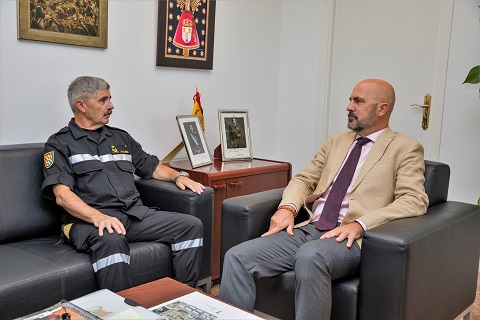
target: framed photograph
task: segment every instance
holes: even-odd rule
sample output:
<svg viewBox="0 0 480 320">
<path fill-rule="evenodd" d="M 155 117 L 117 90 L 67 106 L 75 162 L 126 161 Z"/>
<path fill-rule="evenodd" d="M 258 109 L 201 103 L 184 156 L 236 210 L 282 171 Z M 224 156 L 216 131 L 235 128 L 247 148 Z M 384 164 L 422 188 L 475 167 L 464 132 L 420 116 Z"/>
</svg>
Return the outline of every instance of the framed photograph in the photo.
<svg viewBox="0 0 480 320">
<path fill-rule="evenodd" d="M 221 143 L 222 157 L 222 161 L 237 160 L 250 160 L 253 158 L 250 137 L 248 110 L 219 110 L 219 119 Z"/>
<path fill-rule="evenodd" d="M 158 7 L 157 53 L 156 64 L 158 66 L 203 69 L 213 70 L 213 57 L 215 18 L 215 0 L 158 0 Z"/>
<path fill-rule="evenodd" d="M 210 164 L 213 162 L 200 124 L 198 116 L 194 115 L 190 115 L 186 116 L 176 116 L 177 121 L 182 137 L 192 168 L 194 168 Z"/>
<path fill-rule="evenodd" d="M 81 1 L 73 0 L 18 0 L 18 39 L 23 39 L 57 43 L 102 48 L 107 48 L 108 3 L 107 0 L 85 0 Z"/>
</svg>

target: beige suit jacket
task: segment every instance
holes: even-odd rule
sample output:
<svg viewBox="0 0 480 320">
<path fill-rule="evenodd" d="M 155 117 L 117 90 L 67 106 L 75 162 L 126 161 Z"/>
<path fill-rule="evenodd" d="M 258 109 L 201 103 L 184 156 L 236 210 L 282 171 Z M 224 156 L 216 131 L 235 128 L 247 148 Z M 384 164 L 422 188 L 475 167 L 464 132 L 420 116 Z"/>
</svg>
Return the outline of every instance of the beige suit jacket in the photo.
<svg viewBox="0 0 480 320">
<path fill-rule="evenodd" d="M 342 224 L 347 224 L 359 219 L 370 229 L 389 221 L 401 218 L 423 215 L 428 207 L 428 198 L 424 189 L 424 172 L 425 168 L 422 145 L 413 139 L 402 134 L 394 132 L 388 127 L 379 137 L 374 144 L 363 165 L 353 185 L 348 200 L 349 207 Z M 298 208 L 304 205 L 310 215 L 307 219 L 297 223 L 294 227 L 299 227 L 309 223 L 312 216 L 311 208 L 314 201 L 324 193 L 331 184 L 341 166 L 356 135 L 353 130 L 330 136 L 312 160 L 308 162 L 304 169 L 291 180 L 283 193 L 282 204 L 292 203 Z"/>
</svg>

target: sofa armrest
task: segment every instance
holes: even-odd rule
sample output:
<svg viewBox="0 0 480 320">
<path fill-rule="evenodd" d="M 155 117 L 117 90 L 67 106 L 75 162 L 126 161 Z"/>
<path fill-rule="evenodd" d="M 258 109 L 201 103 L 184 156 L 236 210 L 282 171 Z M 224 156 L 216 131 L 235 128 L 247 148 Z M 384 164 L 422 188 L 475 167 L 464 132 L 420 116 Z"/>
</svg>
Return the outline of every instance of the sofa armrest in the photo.
<svg viewBox="0 0 480 320">
<path fill-rule="evenodd" d="M 223 267 L 223 259 L 226 252 L 232 247 L 245 241 L 259 237 L 269 229 L 270 217 L 274 214 L 282 198 L 283 188 L 279 188 L 242 196 L 227 199 L 223 201 L 222 206 L 221 233 L 221 252 L 220 257 L 222 271 Z"/>
<path fill-rule="evenodd" d="M 213 242 L 213 216 L 214 210 L 213 189 L 209 187 L 205 188 L 204 192 L 200 195 L 190 190 L 180 190 L 175 183 L 151 179 L 147 180 L 143 179 L 135 179 L 136 186 L 141 196 L 142 202 L 147 206 L 152 207 L 156 207 L 163 211 L 169 211 L 192 215 L 198 218 L 202 221 L 204 230 L 203 243 L 203 252 L 201 269 L 199 279 L 203 279 L 211 276 L 212 266 Z"/>
<path fill-rule="evenodd" d="M 430 207 L 424 216 L 396 220 L 367 231 L 363 236 L 360 278 L 359 319 L 427 319 L 454 318 L 474 302 L 478 272 L 480 237 L 479 231 L 480 223 L 480 207 L 470 204 L 449 201 Z"/>
</svg>

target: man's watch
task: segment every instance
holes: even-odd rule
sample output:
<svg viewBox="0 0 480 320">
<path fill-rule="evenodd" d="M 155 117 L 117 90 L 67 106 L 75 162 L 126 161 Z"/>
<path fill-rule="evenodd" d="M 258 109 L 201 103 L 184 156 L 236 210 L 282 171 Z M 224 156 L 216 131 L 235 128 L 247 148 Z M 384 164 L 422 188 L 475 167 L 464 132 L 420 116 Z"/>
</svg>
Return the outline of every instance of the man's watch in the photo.
<svg viewBox="0 0 480 320">
<path fill-rule="evenodd" d="M 175 183 L 180 176 L 189 177 L 189 174 L 188 173 L 184 171 L 180 171 L 174 178 Z"/>
</svg>

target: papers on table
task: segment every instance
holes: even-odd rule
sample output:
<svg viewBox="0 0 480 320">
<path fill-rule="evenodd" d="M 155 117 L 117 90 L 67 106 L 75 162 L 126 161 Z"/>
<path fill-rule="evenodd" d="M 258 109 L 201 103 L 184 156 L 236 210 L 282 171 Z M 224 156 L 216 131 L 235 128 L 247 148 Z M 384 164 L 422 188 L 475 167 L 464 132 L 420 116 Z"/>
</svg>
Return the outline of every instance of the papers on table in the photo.
<svg viewBox="0 0 480 320">
<path fill-rule="evenodd" d="M 166 320 L 180 320 L 203 319 L 207 320 L 216 319 L 240 319 L 244 320 L 251 319 L 261 319 L 261 318 L 206 295 L 199 292 L 193 292 L 148 309 L 159 316 L 159 319 Z"/>
</svg>

